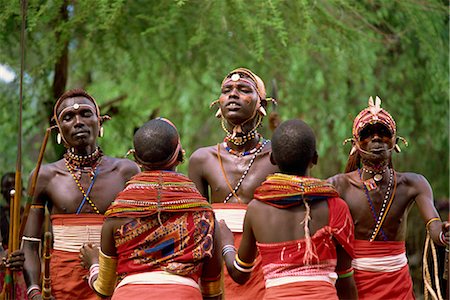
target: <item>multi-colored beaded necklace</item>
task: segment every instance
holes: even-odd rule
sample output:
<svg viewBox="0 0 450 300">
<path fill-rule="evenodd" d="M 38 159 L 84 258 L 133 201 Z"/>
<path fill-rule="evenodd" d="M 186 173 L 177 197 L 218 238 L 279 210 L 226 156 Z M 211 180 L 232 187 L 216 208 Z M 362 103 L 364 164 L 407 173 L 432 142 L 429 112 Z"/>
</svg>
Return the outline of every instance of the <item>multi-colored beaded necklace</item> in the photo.
<svg viewBox="0 0 450 300">
<path fill-rule="evenodd" d="M 231 191 L 228 195 L 224 200 L 224 203 L 227 203 L 232 196 L 233 196 L 237 199 L 239 203 L 242 203 L 241 199 L 238 197 L 236 193 L 243 181 L 247 175 L 254 161 L 258 154 L 262 151 L 264 147 L 270 140 L 264 140 L 261 146 L 256 150 L 249 163 L 247 167 L 244 171 L 241 177 L 238 182 L 234 188 L 232 188 L 230 183 L 226 175 L 221 158 L 220 151 L 220 144 L 221 143 L 217 144 L 217 155 L 222 172 L 223 175 L 228 186 Z"/>
<path fill-rule="evenodd" d="M 79 214 L 82 208 L 86 201 L 90 204 L 93 209 L 95 213 L 100 214 L 99 210 L 89 196 L 90 193 L 98 174 L 98 167 L 101 163 L 103 153 L 98 147 L 94 152 L 90 154 L 85 156 L 79 155 L 74 154 L 72 151 L 68 150 L 64 156 L 65 165 L 69 172 L 69 173 L 73 178 L 78 188 L 82 192 L 83 198 L 78 208 L 76 213 Z M 87 173 L 88 171 L 91 181 L 88 189 L 86 193 L 80 182 L 83 173 Z"/>
<path fill-rule="evenodd" d="M 262 147 L 264 140 L 264 138 L 260 135 L 259 141 L 258 142 L 255 147 L 248 151 L 240 152 L 233 149 L 228 146 L 227 142 L 229 141 L 227 137 L 226 136 L 223 143 L 223 147 L 231 154 L 238 156 L 244 156 L 248 155 L 253 154 L 261 147 Z"/>
<path fill-rule="evenodd" d="M 373 202 L 369 194 L 369 191 L 366 185 L 364 183 L 363 185 L 365 192 L 372 214 L 375 224 L 374 230 L 372 232 L 371 237 L 368 241 L 374 241 L 379 232 L 382 234 L 383 240 L 387 241 L 388 240 L 382 228 L 381 228 L 384 222 L 386 216 L 392 204 L 396 189 L 397 184 L 395 171 L 391 169 L 388 170 L 389 176 L 389 180 L 387 188 L 380 211 L 380 212 L 377 216 Z M 358 169 L 358 173 L 360 177 L 361 181 L 363 181 L 362 177 L 362 173 L 360 169 Z"/>
<path fill-rule="evenodd" d="M 256 125 L 246 134 L 237 136 L 236 135 L 228 130 L 225 125 L 225 119 L 223 118 L 221 119 L 221 123 L 222 129 L 226 132 L 228 141 L 232 143 L 237 146 L 239 146 L 243 145 L 250 140 L 251 140 L 256 137 L 257 132 L 257 128 L 260 126 L 262 119 L 263 118 L 259 115 Z"/>
</svg>

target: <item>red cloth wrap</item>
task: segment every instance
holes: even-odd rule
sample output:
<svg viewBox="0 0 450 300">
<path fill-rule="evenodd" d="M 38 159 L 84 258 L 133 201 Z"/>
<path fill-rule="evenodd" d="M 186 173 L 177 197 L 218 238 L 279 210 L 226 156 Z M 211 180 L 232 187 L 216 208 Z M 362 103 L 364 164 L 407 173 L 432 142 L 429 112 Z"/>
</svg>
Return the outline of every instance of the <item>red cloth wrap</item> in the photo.
<svg viewBox="0 0 450 300">
<path fill-rule="evenodd" d="M 272 287 L 267 289 L 266 294 L 263 300 L 277 300 L 281 299 L 286 300 L 318 300 L 322 299 L 333 300 L 337 300 L 338 298 L 335 286 L 327 282 L 317 281 L 307 281 L 305 282 L 298 282 Z"/>
<path fill-rule="evenodd" d="M 81 261 L 77 252 L 70 252 L 57 250 L 53 250 L 51 255 L 50 264 L 50 273 L 52 294 L 57 300 L 64 299 L 98 299 L 95 293 L 89 286 L 83 277 L 90 272 L 80 266 Z M 73 214 L 56 214 L 51 216 L 52 225 L 76 226 L 85 225 L 102 225 L 104 220 L 104 215 L 86 214 L 77 215 Z"/>
<path fill-rule="evenodd" d="M 409 273 L 408 264 L 400 270 L 392 272 L 373 272 L 354 269 L 354 276 L 358 291 L 358 299 L 415 299 L 411 277 Z M 356 258 L 365 257 L 379 257 L 397 255 L 405 252 L 405 241 L 375 241 L 371 242 L 363 240 L 354 240 L 355 252 Z"/>
<path fill-rule="evenodd" d="M 182 285 L 168 284 L 127 284 L 116 289 L 111 299 L 112 300 L 128 300 L 132 299 L 147 300 L 202 300 L 202 295 L 200 291 L 194 287 Z"/>
<path fill-rule="evenodd" d="M 227 269 L 224 265 L 224 293 L 225 299 L 236 300 L 263 299 L 265 291 L 264 278 L 262 270 L 261 257 L 259 253 L 255 260 L 254 270 L 252 272 L 249 280 L 243 285 L 241 285 L 233 281 L 233 280 L 228 273 Z M 246 209 L 247 205 L 246 204 L 232 203 L 222 204 L 224 203 L 213 203 L 212 205 L 214 209 Z M 242 237 L 242 233 L 233 233 L 234 237 L 234 245 L 238 250 Z"/>
<path fill-rule="evenodd" d="M 306 249 L 306 240 L 303 239 L 278 243 L 269 243 L 267 244 L 257 243 L 261 255 L 265 279 L 269 279 L 292 276 L 313 276 L 320 275 L 325 276 L 335 271 L 337 259 L 336 248 L 336 240 L 346 251 L 352 257 L 354 256 L 353 247 L 354 236 L 353 233 L 353 224 L 348 207 L 342 199 L 338 198 L 332 198 L 328 200 L 329 212 L 329 224 L 315 232 L 311 239 L 313 245 L 314 258 L 310 265 L 303 263 Z"/>
</svg>

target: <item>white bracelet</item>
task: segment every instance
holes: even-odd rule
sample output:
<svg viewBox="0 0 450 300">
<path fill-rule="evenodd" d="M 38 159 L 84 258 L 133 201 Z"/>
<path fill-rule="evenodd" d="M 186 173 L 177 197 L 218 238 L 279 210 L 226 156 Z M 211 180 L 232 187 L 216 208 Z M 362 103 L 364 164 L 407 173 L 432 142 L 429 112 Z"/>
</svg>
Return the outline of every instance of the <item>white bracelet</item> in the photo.
<svg viewBox="0 0 450 300">
<path fill-rule="evenodd" d="M 22 237 L 22 241 L 38 242 L 41 242 L 41 239 L 39 238 L 24 236 Z"/>
<path fill-rule="evenodd" d="M 444 234 L 442 230 L 439 235 L 439 239 L 442 244 L 445 245 L 449 245 L 445 240 Z"/>
<path fill-rule="evenodd" d="M 222 252 L 222 256 L 224 257 L 227 253 L 232 252 L 236 253 L 236 247 L 235 249 L 234 245 L 228 244 L 224 246 L 223 245 Z"/>
<path fill-rule="evenodd" d="M 29 295 L 32 291 L 37 290 L 40 292 L 41 290 L 39 286 L 35 284 L 31 285 L 27 290 L 27 296 L 29 296 Z"/>
<path fill-rule="evenodd" d="M 99 271 L 99 264 L 97 263 L 92 265 L 91 264 L 90 270 L 90 274 L 88 280 L 88 284 L 91 289 L 93 289 L 94 276 L 98 275 Z"/>
<path fill-rule="evenodd" d="M 235 259 L 233 263 L 233 264 L 236 269 L 241 272 L 245 273 L 249 273 L 253 271 L 254 267 L 254 266 L 250 268 L 245 268 L 245 269 L 238 265 L 238 264 Z"/>
</svg>

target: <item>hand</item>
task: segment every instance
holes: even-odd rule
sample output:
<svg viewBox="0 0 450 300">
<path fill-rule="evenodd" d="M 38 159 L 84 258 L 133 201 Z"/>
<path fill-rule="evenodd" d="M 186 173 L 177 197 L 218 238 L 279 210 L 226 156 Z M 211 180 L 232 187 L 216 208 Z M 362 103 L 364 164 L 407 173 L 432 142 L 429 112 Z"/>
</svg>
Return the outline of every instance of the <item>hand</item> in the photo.
<svg viewBox="0 0 450 300">
<path fill-rule="evenodd" d="M 99 250 L 98 246 L 95 245 L 90 243 L 86 243 L 81 247 L 80 252 L 79 258 L 81 259 L 81 266 L 86 269 L 89 269 L 91 265 L 99 262 L 98 258 L 99 256 Z"/>
<path fill-rule="evenodd" d="M 233 234 L 226 224 L 227 223 L 223 220 L 220 220 L 219 222 L 219 226 L 221 238 L 221 247 L 222 249 L 224 245 L 234 245 L 234 236 Z"/>
<path fill-rule="evenodd" d="M 23 268 L 25 257 L 24 259 L 24 254 L 22 250 L 16 250 L 10 255 L 9 256 L 6 250 L 5 255 L 2 259 L 2 266 L 9 268 L 13 271 L 21 271 Z"/>
<path fill-rule="evenodd" d="M 442 229 L 441 229 L 443 234 L 444 240 L 447 246 L 449 245 L 450 239 L 450 232 L 449 234 L 450 223 L 446 221 L 445 220 L 442 224 Z"/>
</svg>

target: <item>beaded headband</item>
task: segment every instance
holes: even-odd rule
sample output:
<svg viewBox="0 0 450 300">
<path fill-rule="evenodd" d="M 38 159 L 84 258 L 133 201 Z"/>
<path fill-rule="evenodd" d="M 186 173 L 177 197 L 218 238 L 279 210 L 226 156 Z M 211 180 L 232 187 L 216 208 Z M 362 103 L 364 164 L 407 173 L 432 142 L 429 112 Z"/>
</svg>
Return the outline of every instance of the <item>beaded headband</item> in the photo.
<svg viewBox="0 0 450 300">
<path fill-rule="evenodd" d="M 392 137 L 395 141 L 394 146 L 389 150 L 394 150 L 397 152 L 402 152 L 397 142 L 398 139 L 402 141 L 408 147 L 408 143 L 404 137 L 397 136 L 397 132 L 396 123 L 392 116 L 385 110 L 381 108 L 381 100 L 377 95 L 375 99 L 375 103 L 371 95 L 368 101 L 368 107 L 363 110 L 358 114 L 354 120 L 353 124 L 352 131 L 353 138 L 346 139 L 344 142 L 344 146 L 347 142 L 352 141 L 353 145 L 354 145 L 350 153 L 350 156 L 354 154 L 356 150 L 363 152 L 367 152 L 360 148 L 359 143 L 360 135 L 361 131 L 369 125 L 379 123 L 385 126 L 389 130 L 392 135 Z"/>
<path fill-rule="evenodd" d="M 380 123 L 387 127 L 394 138 L 396 135 L 396 125 L 395 121 L 391 115 L 385 110 L 381 108 L 381 100 L 377 95 L 374 102 L 372 97 L 370 97 L 368 102 L 369 106 L 365 109 L 360 112 L 354 120 L 352 131 L 353 137 L 357 140 L 359 140 L 360 134 L 363 129 L 368 125 L 372 125 L 376 123 Z"/>
<path fill-rule="evenodd" d="M 256 128 L 260 125 L 262 117 L 266 115 L 266 110 L 261 104 L 261 100 L 271 101 L 276 104 L 275 100 L 271 98 L 266 98 L 266 91 L 264 83 L 261 78 L 248 69 L 244 68 L 238 68 L 227 74 L 227 76 L 222 80 L 221 87 L 230 82 L 242 81 L 252 86 L 256 90 L 258 97 L 252 116 L 246 120 L 241 124 L 231 124 L 233 127 L 233 132 L 231 133 L 222 125 L 228 137 L 230 142 L 234 143 L 234 140 L 237 134 L 242 134 L 242 127 L 243 125 L 256 117 L 259 111 L 260 117 L 257 122 L 258 124 L 246 135 L 250 135 L 256 132 Z M 215 116 L 221 118 L 222 116 L 221 109 L 220 106 Z M 210 104 L 210 108 L 220 101 L 219 100 L 215 100 Z"/>
<path fill-rule="evenodd" d="M 60 97 L 59 97 L 54 106 L 53 111 L 53 115 L 52 119 L 54 119 L 58 128 L 61 134 L 61 129 L 59 118 L 65 111 L 69 109 L 73 109 L 77 110 L 82 107 L 88 108 L 97 115 L 99 128 L 101 127 L 103 122 L 110 119 L 110 116 L 106 115 L 101 117 L 99 107 L 95 99 L 84 91 L 80 90 L 80 93 L 70 97 L 63 97 L 67 92 Z M 87 104 L 82 104 L 76 103 L 63 109 L 58 115 L 57 110 L 63 101 L 70 98 L 79 97 L 85 98 L 89 100 L 93 103 L 95 108 L 95 113 L 91 106 Z M 66 145 L 68 144 L 63 134 L 60 135 Z M 81 92 L 84 92 L 83 95 Z"/>
</svg>

